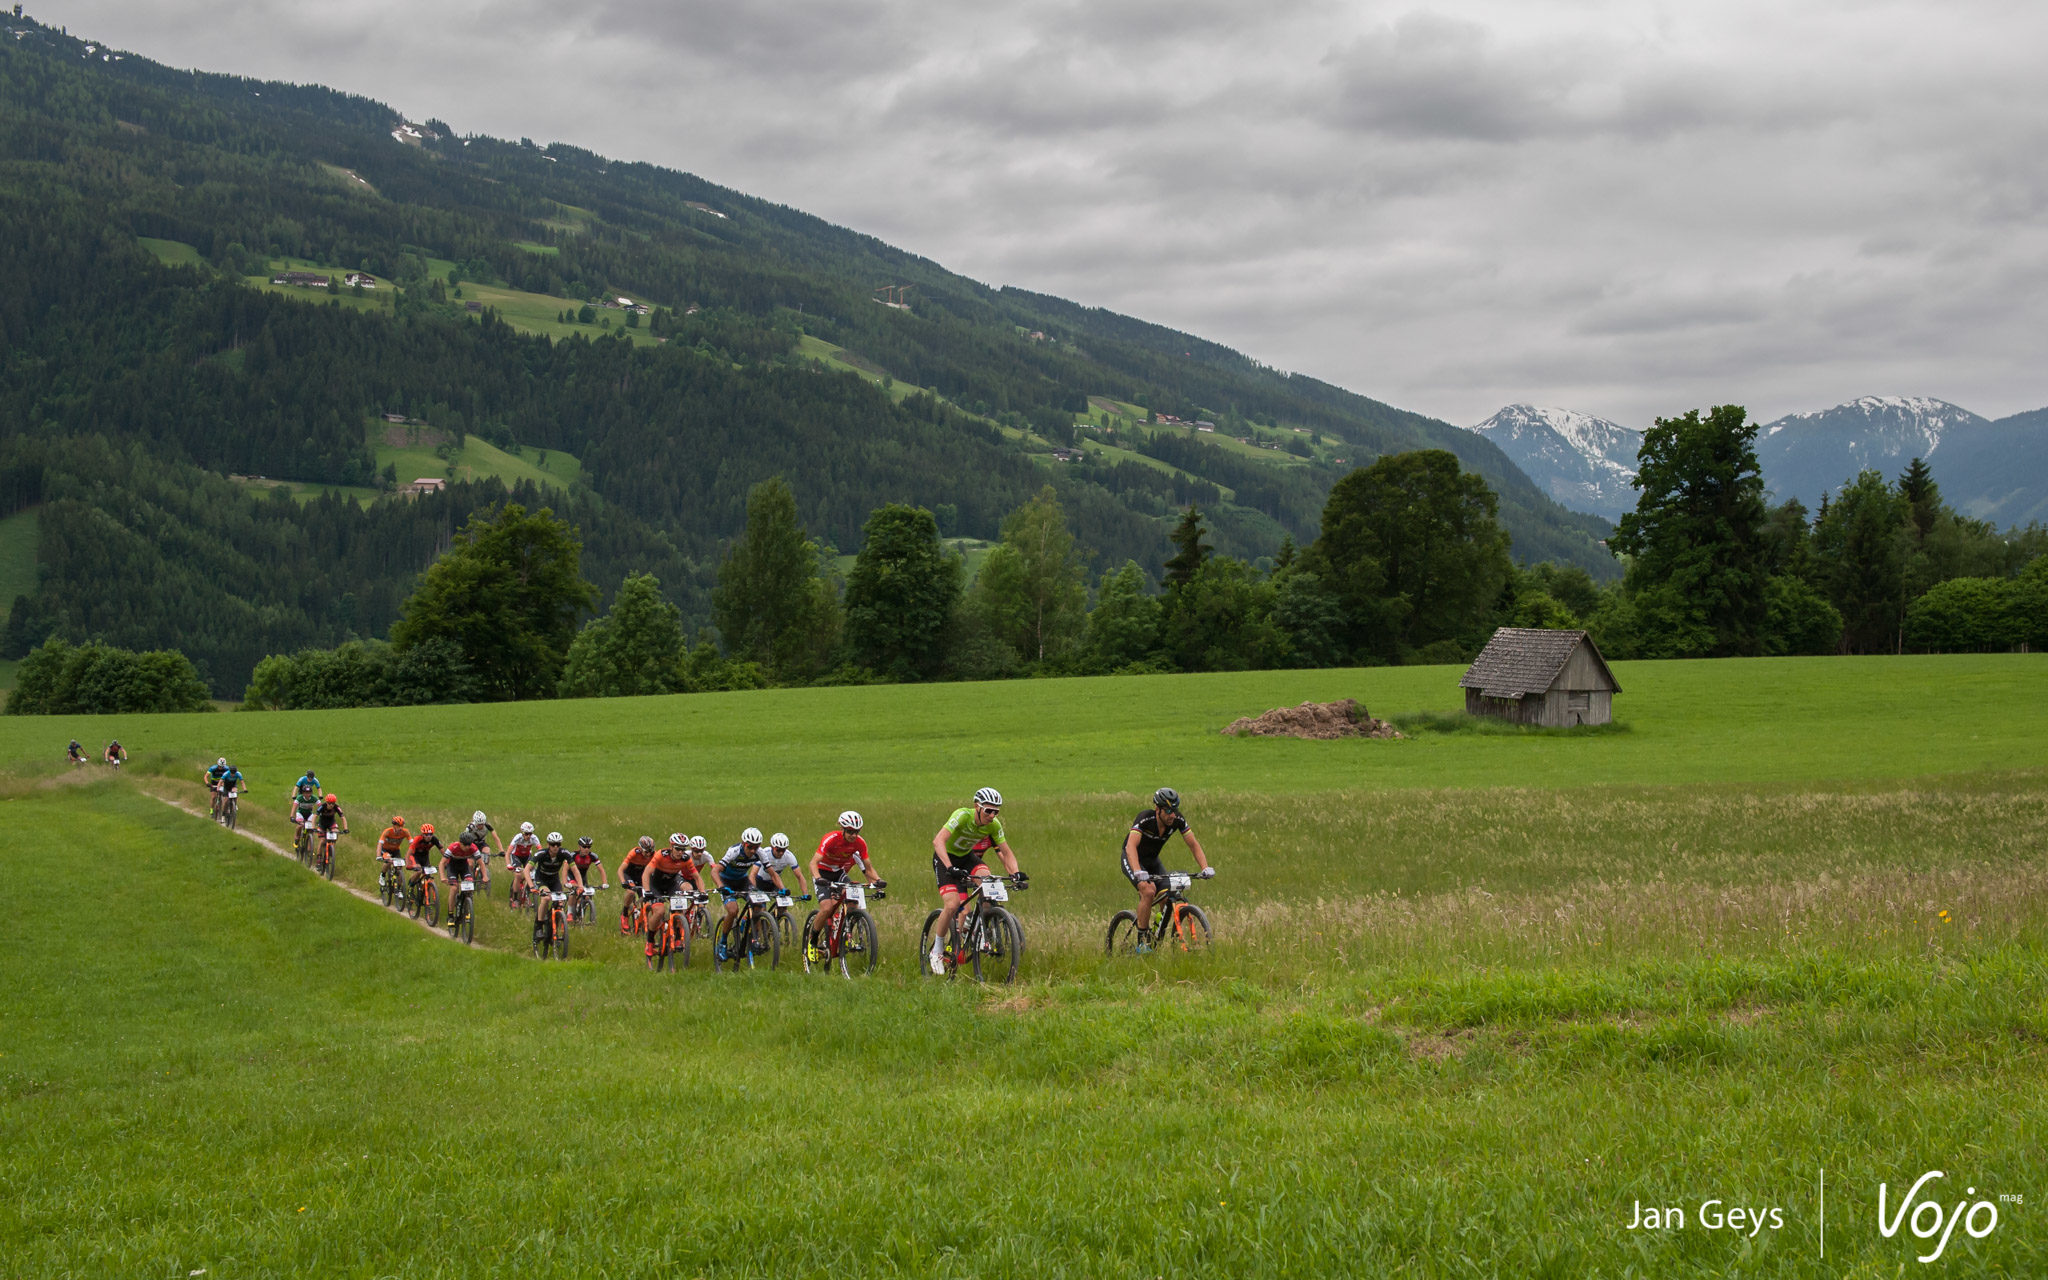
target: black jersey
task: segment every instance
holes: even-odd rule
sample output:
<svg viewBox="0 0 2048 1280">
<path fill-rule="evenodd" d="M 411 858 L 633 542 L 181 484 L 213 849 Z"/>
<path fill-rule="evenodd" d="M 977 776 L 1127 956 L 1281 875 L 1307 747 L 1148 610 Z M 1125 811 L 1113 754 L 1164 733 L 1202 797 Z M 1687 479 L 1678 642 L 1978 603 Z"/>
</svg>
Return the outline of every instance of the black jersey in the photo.
<svg viewBox="0 0 2048 1280">
<path fill-rule="evenodd" d="M 1163 828 L 1158 820 L 1156 810 L 1148 808 L 1138 814 L 1130 829 L 1139 834 L 1137 854 L 1144 862 L 1156 862 L 1167 840 L 1176 833 L 1186 834 L 1190 827 L 1179 813 L 1170 813 Z"/>
<path fill-rule="evenodd" d="M 543 846 L 530 856 L 529 869 L 533 875 L 553 881 L 560 877 L 564 865 L 574 857 L 573 852 L 560 846 Z"/>
</svg>

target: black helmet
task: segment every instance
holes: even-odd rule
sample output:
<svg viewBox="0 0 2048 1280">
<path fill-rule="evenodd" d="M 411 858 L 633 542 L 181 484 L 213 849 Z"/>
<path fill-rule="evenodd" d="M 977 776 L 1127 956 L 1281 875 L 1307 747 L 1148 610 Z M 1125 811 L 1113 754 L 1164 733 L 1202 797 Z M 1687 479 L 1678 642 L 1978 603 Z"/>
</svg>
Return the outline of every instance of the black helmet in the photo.
<svg viewBox="0 0 2048 1280">
<path fill-rule="evenodd" d="M 1180 798 L 1177 791 L 1169 787 L 1163 787 L 1154 792 L 1153 803 L 1155 807 L 1162 808 L 1172 812 L 1178 812 L 1180 804 Z"/>
</svg>

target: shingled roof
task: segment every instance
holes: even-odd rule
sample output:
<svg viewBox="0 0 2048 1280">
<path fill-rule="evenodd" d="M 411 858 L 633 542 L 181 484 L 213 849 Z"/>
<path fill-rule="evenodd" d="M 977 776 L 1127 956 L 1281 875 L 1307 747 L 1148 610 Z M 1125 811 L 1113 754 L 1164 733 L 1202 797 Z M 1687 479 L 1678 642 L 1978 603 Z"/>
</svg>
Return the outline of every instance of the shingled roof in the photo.
<svg viewBox="0 0 2048 1280">
<path fill-rule="evenodd" d="M 1615 693 L 1620 690 L 1598 649 L 1583 630 L 1504 628 L 1498 628 L 1486 646 L 1459 681 L 1461 687 L 1478 690 L 1486 697 L 1515 699 L 1547 692 L 1579 645 L 1584 643 Z"/>
</svg>

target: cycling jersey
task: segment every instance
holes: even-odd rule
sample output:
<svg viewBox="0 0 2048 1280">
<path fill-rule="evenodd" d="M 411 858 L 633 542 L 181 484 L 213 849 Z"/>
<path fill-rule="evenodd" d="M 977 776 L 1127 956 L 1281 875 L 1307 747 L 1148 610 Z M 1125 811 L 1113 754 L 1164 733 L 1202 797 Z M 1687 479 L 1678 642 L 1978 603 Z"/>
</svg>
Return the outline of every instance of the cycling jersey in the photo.
<svg viewBox="0 0 2048 1280">
<path fill-rule="evenodd" d="M 1156 810 L 1148 808 L 1138 814 L 1130 829 L 1139 834 L 1137 854 L 1148 871 L 1153 870 L 1158 863 L 1160 853 L 1170 837 L 1176 833 L 1187 834 L 1190 829 L 1183 816 L 1170 812 L 1164 825 L 1159 822 Z"/>
<path fill-rule="evenodd" d="M 230 769 L 220 780 L 223 790 L 232 790 L 239 789 L 244 781 L 243 776 L 238 769 Z"/>
<path fill-rule="evenodd" d="M 388 857 L 397 856 L 408 844 L 409 832 L 403 826 L 392 826 L 386 828 L 380 835 L 378 848 L 381 855 Z"/>
<path fill-rule="evenodd" d="M 205 776 L 209 784 L 218 784 L 228 771 L 225 766 L 216 765 L 207 770 Z M 74 753 L 77 748 L 73 747 Z"/>
<path fill-rule="evenodd" d="M 293 804 L 296 814 L 302 819 L 310 814 L 321 802 L 319 795 L 315 792 L 306 790 L 302 788 L 294 796 Z"/>
<path fill-rule="evenodd" d="M 573 856 L 570 851 L 560 846 L 543 846 L 531 855 L 532 860 L 528 870 L 534 875 L 545 877 L 559 877 L 563 867 Z"/>
<path fill-rule="evenodd" d="M 489 836 L 495 834 L 495 828 L 487 822 L 480 824 L 470 824 L 463 833 L 463 839 L 477 846 L 483 850 L 488 851 L 489 845 Z"/>
<path fill-rule="evenodd" d="M 424 867 L 429 864 L 429 860 L 434 852 L 443 848 L 438 835 L 423 833 L 414 838 L 410 846 L 409 853 L 410 860 L 417 865 Z"/>
<path fill-rule="evenodd" d="M 323 832 L 337 828 L 345 817 L 342 807 L 338 804 L 330 806 L 323 802 L 316 809 L 313 815 L 313 822 Z"/>
<path fill-rule="evenodd" d="M 766 845 L 757 846 L 750 852 L 744 844 L 736 844 L 729 847 L 720 859 L 721 874 L 728 869 L 744 870 L 757 865 L 770 865 L 774 860 L 773 851 Z"/>
<path fill-rule="evenodd" d="M 507 846 L 506 852 L 508 857 L 514 859 L 514 866 L 520 865 L 526 859 L 533 857 L 542 844 L 537 836 L 522 832 L 514 836 Z"/>
<path fill-rule="evenodd" d="M 949 858 L 970 855 L 1007 841 L 999 814 L 991 818 L 987 824 L 977 824 L 974 820 L 975 809 L 970 806 L 956 810 L 943 827 L 947 840 Z"/>
<path fill-rule="evenodd" d="M 308 791 L 318 794 L 320 790 L 319 778 L 309 771 L 294 783 L 295 789 L 302 792 Z"/>
<path fill-rule="evenodd" d="M 844 873 L 857 862 L 865 867 L 870 865 L 867 844 L 859 835 L 849 835 L 843 831 L 832 831 L 820 841 L 816 854 L 816 861 L 821 873 L 828 871 Z"/>
<path fill-rule="evenodd" d="M 580 872 L 587 874 L 591 867 L 599 862 L 598 854 L 591 850 L 579 848 L 569 855 Z"/>
<path fill-rule="evenodd" d="M 624 882 L 638 886 L 641 882 L 645 867 L 653 856 L 652 851 L 645 850 L 636 845 L 628 854 L 622 865 L 620 874 Z"/>
<path fill-rule="evenodd" d="M 660 897 L 676 892 L 682 871 L 694 867 L 694 860 L 688 856 L 674 857 L 666 849 L 656 853 L 647 864 L 647 872 L 643 880 L 649 896 Z"/>
<path fill-rule="evenodd" d="M 459 840 L 454 844 L 449 846 L 444 853 L 449 864 L 451 877 L 459 878 L 468 872 L 471 862 L 480 857 L 480 851 L 476 846 L 465 841 Z"/>
</svg>

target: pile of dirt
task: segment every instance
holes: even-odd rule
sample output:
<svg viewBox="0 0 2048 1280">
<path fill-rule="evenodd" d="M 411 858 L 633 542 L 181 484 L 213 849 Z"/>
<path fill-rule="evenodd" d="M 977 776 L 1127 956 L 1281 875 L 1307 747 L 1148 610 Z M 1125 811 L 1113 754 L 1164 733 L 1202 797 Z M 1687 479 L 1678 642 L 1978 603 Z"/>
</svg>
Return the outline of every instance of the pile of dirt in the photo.
<svg viewBox="0 0 2048 1280">
<path fill-rule="evenodd" d="M 1280 736 L 1320 740 L 1354 737 L 1397 739 L 1405 737 L 1388 722 L 1372 718 L 1356 699 L 1347 699 L 1326 703 L 1305 702 L 1296 707 L 1274 708 L 1257 717 L 1240 718 L 1221 732 L 1229 735 Z"/>
</svg>

